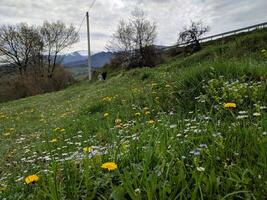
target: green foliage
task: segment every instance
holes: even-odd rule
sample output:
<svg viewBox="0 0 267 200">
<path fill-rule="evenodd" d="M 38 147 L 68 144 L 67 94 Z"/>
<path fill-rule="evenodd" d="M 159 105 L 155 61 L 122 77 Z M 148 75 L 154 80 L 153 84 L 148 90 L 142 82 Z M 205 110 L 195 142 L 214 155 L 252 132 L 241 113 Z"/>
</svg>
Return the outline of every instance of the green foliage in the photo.
<svg viewBox="0 0 267 200">
<path fill-rule="evenodd" d="M 185 59 L 177 58 L 166 64 L 153 69 L 146 68 L 117 73 L 105 82 L 82 82 L 63 91 L 0 104 L 0 138 L 1 142 L 0 151 L 0 199 L 14 199 L 185 199 L 263 199 L 267 192 L 267 117 L 266 113 L 267 99 L 267 63 L 261 49 L 254 54 L 246 53 L 238 58 L 226 59 L 220 55 L 200 61 L 205 50 Z M 31 185 L 24 184 L 24 177 L 36 173 L 41 180 Z M 117 170 L 109 171 L 101 167 L 104 162 L 115 162 L 118 166 Z M 237 107 L 232 109 L 224 108 L 224 104 L 229 102 L 237 103 Z M 223 51 L 228 54 L 231 48 L 222 47 Z M 263 42 L 257 37 L 257 41 Z"/>
</svg>

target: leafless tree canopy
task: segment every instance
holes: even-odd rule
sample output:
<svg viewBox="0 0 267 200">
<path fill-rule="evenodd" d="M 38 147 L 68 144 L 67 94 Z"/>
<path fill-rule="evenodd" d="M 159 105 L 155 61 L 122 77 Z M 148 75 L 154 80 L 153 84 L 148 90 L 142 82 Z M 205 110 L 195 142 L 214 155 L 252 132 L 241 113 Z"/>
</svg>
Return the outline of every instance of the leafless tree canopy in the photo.
<svg viewBox="0 0 267 200">
<path fill-rule="evenodd" d="M 58 54 L 67 48 L 75 43 L 79 41 L 79 36 L 72 24 L 70 27 L 66 27 L 64 23 L 59 21 L 55 23 L 50 23 L 46 21 L 41 28 L 40 31 L 43 40 L 44 46 L 44 51 L 47 56 L 48 69 L 48 73 L 51 77 L 56 67 L 58 56 Z"/>
<path fill-rule="evenodd" d="M 52 77 L 54 71 L 56 66 L 59 53 L 78 41 L 79 37 L 74 27 L 71 24 L 68 28 L 63 22 L 58 22 L 54 23 L 44 22 L 43 26 L 39 27 L 29 26 L 27 24 L 9 25 L 4 25 L 0 26 L 0 54 L 4 62 L 9 63 L 15 65 L 20 72 L 21 75 L 26 72 L 29 67 L 35 71 L 41 72 L 41 67 L 42 69 L 46 68 L 48 76 Z"/>
<path fill-rule="evenodd" d="M 201 46 L 199 41 L 200 37 L 207 33 L 209 31 L 209 27 L 208 26 L 204 26 L 202 22 L 191 22 L 191 23 L 188 27 L 184 27 L 184 30 L 179 34 L 178 41 L 178 45 L 183 44 L 193 45 L 194 50 L 200 50 Z"/>
<path fill-rule="evenodd" d="M 150 22 L 146 17 L 144 11 L 137 9 L 132 13 L 131 19 L 127 21 L 123 20 L 119 21 L 118 27 L 116 31 L 113 35 L 113 40 L 109 43 L 108 49 L 119 53 L 117 54 L 122 58 L 122 62 L 128 66 L 132 65 L 141 66 L 150 66 L 154 65 L 153 60 L 151 57 L 155 54 L 155 50 L 153 45 L 156 37 L 156 27 L 155 23 Z"/>
<path fill-rule="evenodd" d="M 20 24 L 15 26 L 11 25 L 6 26 L 6 25 L 0 27 L 0 51 L 4 58 L 4 62 L 11 63 L 15 65 L 19 70 L 21 74 L 27 71 L 27 67 L 31 64 L 35 63 L 35 58 L 41 53 L 43 46 L 42 40 L 38 31 L 35 27 L 24 24 Z"/>
</svg>

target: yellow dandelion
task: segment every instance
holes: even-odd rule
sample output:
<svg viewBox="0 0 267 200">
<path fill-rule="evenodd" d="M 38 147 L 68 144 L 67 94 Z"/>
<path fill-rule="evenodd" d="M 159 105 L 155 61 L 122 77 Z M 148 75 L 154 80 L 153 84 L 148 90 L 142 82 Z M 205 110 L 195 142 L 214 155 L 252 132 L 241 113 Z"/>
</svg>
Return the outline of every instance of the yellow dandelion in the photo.
<svg viewBox="0 0 267 200">
<path fill-rule="evenodd" d="M 51 143 L 55 143 L 59 141 L 57 140 L 59 139 L 55 138 L 50 141 Z"/>
<path fill-rule="evenodd" d="M 39 179 L 39 175 L 38 177 L 35 173 L 34 175 L 27 176 L 25 179 L 25 183 L 28 184 L 32 184 L 38 182 L 40 178 Z"/>
<path fill-rule="evenodd" d="M 109 113 L 104 113 L 104 117 L 108 117 L 109 115 Z"/>
<path fill-rule="evenodd" d="M 147 124 L 152 125 L 156 123 L 154 120 L 151 120 L 147 121 Z"/>
<path fill-rule="evenodd" d="M 149 112 L 151 111 L 146 111 L 145 114 L 146 115 L 152 114 Z"/>
<path fill-rule="evenodd" d="M 122 120 L 118 118 L 118 119 L 115 120 L 116 125 L 117 124 L 119 124 L 123 121 Z"/>
<path fill-rule="evenodd" d="M 118 167 L 116 163 L 114 162 L 107 162 L 101 165 L 102 170 L 103 169 L 107 169 L 108 171 L 112 171 L 117 169 Z"/>
<path fill-rule="evenodd" d="M 134 116 L 138 117 L 141 116 L 141 113 L 139 112 L 134 114 L 136 115 Z"/>
<path fill-rule="evenodd" d="M 2 135 L 7 136 L 8 136 L 12 134 L 9 132 L 7 132 Z"/>
<path fill-rule="evenodd" d="M 237 107 L 236 103 L 226 103 L 225 105 L 224 103 L 224 108 L 231 109 L 236 108 Z"/>
<path fill-rule="evenodd" d="M 84 147 L 83 150 L 84 153 L 89 153 L 94 149 L 91 147 Z"/>
<path fill-rule="evenodd" d="M 53 129 L 53 131 L 58 131 L 62 128 L 56 127 L 58 128 Z"/>
</svg>

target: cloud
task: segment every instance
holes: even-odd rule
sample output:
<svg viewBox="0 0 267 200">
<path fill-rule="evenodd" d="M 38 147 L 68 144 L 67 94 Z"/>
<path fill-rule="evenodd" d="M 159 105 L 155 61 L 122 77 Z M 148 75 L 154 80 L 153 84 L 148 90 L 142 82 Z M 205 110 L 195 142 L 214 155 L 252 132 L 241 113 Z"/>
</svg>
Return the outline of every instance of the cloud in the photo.
<svg viewBox="0 0 267 200">
<path fill-rule="evenodd" d="M 136 7 L 141 7 L 146 12 L 149 19 L 156 22 L 158 30 L 157 44 L 164 45 L 170 45 L 175 43 L 179 31 L 192 20 L 201 20 L 212 28 L 210 34 L 214 34 L 262 22 L 267 20 L 266 10 L 267 4 L 267 0 L 185 0 L 96 0 L 95 6 L 90 13 L 90 22 L 92 45 L 93 52 L 104 50 L 107 42 L 115 30 L 120 19 L 128 19 L 132 10 Z M 14 24 L 22 22 L 26 22 L 30 24 L 39 25 L 45 20 L 52 21 L 62 20 L 67 23 L 72 23 L 78 28 L 85 14 L 92 2 L 88 0 L 45 0 L 41 1 L 31 0 L 1 0 L 0 13 L 1 24 Z M 81 29 L 81 41 L 72 48 L 78 50 L 86 49 L 86 27 L 84 23 Z"/>
</svg>

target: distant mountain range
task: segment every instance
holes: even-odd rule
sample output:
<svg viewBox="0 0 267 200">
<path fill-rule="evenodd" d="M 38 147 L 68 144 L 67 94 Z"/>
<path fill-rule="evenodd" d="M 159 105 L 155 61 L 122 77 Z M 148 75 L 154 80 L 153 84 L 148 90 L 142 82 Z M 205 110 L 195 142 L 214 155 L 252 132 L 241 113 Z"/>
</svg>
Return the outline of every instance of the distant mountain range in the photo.
<svg viewBox="0 0 267 200">
<path fill-rule="evenodd" d="M 87 52 L 85 51 L 75 51 L 75 52 L 68 54 L 62 56 L 62 63 L 65 68 L 82 67 L 87 67 L 88 65 L 88 59 Z M 100 52 L 93 55 L 92 56 L 92 67 L 95 68 L 100 68 L 109 63 L 114 55 L 114 53 L 110 52 Z"/>
<path fill-rule="evenodd" d="M 88 65 L 88 60 L 87 51 L 83 50 L 81 51 L 77 51 L 67 54 L 60 55 L 58 58 L 58 61 L 66 68 L 76 68 L 87 67 Z M 94 69 L 100 68 L 109 63 L 115 54 L 111 52 L 105 52 L 103 51 L 92 55 L 92 68 L 96 68 Z M 164 48 L 164 46 L 155 46 L 156 49 L 160 50 Z M 4 64 L 0 64 L 0 66 L 2 66 L 2 69 L 0 69 L 2 72 L 5 67 L 3 66 L 2 65 Z"/>
</svg>

